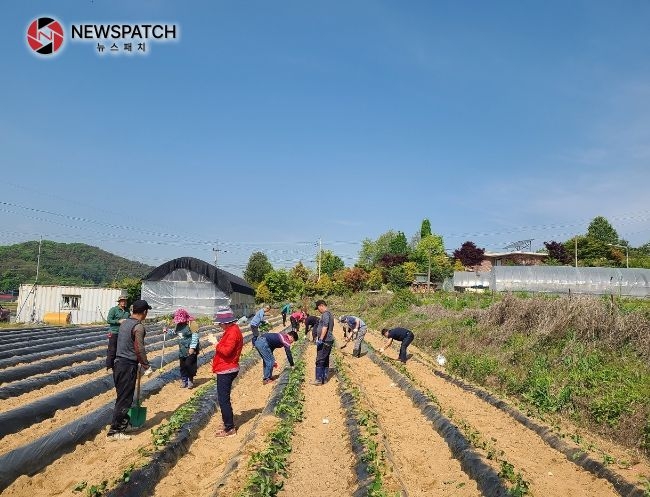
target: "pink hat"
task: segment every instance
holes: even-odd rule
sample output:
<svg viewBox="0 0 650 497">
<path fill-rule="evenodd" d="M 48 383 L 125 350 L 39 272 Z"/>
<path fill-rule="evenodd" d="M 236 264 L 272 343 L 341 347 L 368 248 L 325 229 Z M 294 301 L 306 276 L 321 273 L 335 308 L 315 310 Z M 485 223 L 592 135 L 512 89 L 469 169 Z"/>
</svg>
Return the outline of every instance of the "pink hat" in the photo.
<svg viewBox="0 0 650 497">
<path fill-rule="evenodd" d="M 194 320 L 195 318 L 190 315 L 185 309 L 181 308 L 179 308 L 179 309 L 175 311 L 173 320 L 176 324 L 189 322 Z"/>
</svg>

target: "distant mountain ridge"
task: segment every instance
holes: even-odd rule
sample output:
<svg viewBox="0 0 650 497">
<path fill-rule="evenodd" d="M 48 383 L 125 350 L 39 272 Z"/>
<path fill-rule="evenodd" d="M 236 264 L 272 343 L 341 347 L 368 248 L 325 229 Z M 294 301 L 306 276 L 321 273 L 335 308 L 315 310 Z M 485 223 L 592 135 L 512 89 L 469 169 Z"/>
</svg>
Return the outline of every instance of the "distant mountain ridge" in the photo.
<svg viewBox="0 0 650 497">
<path fill-rule="evenodd" d="M 140 278 L 147 274 L 153 267 L 115 255 L 96 247 L 81 243 L 61 243 L 43 240 L 42 244 L 39 274 L 39 284 L 77 285 L 82 286 L 105 286 L 128 277 Z M 31 241 L 22 243 L 0 247 L 0 291 L 16 290 L 20 284 L 35 282 L 39 241 Z"/>
</svg>

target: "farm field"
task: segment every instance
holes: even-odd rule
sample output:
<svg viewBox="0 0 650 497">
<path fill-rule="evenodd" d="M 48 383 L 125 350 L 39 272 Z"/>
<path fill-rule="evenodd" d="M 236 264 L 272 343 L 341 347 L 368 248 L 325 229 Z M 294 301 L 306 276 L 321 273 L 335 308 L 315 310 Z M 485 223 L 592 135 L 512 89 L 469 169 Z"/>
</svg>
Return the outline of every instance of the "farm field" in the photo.
<svg viewBox="0 0 650 497">
<path fill-rule="evenodd" d="M 204 342 L 194 390 L 179 389 L 176 342 L 167 340 L 163 357 L 161 327 L 150 325 L 147 336 L 148 355 L 155 368 L 164 367 L 142 383 L 143 404 L 147 407 L 147 425 L 133 432 L 131 440 L 109 441 L 105 436 L 114 401 L 112 380 L 103 367 L 106 328 L 91 327 L 64 333 L 60 330 L 12 331 L 0 333 L 0 496 L 151 495 L 159 496 L 302 495 L 327 496 L 352 495 L 537 496 L 648 496 L 638 477 L 650 473 L 650 467 L 643 461 L 625 469 L 607 464 L 568 439 L 558 437 L 552 429 L 526 417 L 513 406 L 449 375 L 427 354 L 413 345 L 408 349 L 412 356 L 405 366 L 396 361 L 396 346 L 383 356 L 376 352 L 382 345 L 382 338 L 374 332 L 368 333 L 361 358 L 351 357 L 352 347 L 340 348 L 341 329 L 334 329 L 339 341 L 332 352 L 330 380 L 323 386 L 311 385 L 316 347 L 304 339 L 294 346 L 295 368 L 289 368 L 283 350 L 276 351 L 277 381 L 263 386 L 260 359 L 249 343 L 245 344 L 241 370 L 232 392 L 238 436 L 224 439 L 213 437 L 221 424 L 210 365 L 213 347 Z M 624 450 L 611 444 L 606 449 L 622 459 Z M 276 320 L 273 332 L 283 329 Z"/>
</svg>

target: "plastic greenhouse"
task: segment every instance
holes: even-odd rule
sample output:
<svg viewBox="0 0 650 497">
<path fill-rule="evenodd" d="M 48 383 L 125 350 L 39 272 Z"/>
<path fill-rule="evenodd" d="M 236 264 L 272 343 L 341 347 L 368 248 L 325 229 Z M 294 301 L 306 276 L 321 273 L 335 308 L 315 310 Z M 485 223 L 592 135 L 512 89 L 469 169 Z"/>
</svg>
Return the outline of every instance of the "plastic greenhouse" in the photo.
<svg viewBox="0 0 650 497">
<path fill-rule="evenodd" d="M 638 297 L 650 297 L 650 269 L 626 268 L 607 268 L 555 266 L 494 266 L 490 272 L 454 272 L 454 287 L 468 288 L 487 287 L 496 291 L 522 291 L 548 293 L 568 293 L 602 295 L 616 295 Z M 487 285 L 482 284 L 487 280 Z"/>
<path fill-rule="evenodd" d="M 248 316 L 254 312 L 254 289 L 243 279 L 208 263 L 191 257 L 182 257 L 168 262 L 154 269 L 143 279 L 141 296 L 153 307 L 148 316 L 153 317 L 170 314 L 181 307 L 185 309 L 191 314 L 197 316 L 206 315 L 213 316 L 219 306 L 230 305 L 237 317 Z"/>
</svg>

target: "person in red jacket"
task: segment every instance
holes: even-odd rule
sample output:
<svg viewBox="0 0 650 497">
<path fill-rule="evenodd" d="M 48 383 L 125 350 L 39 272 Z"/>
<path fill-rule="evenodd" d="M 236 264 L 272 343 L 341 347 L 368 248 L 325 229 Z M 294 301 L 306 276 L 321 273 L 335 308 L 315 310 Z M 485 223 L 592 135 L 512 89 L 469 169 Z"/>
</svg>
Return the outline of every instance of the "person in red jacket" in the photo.
<svg viewBox="0 0 650 497">
<path fill-rule="evenodd" d="M 223 428 L 216 433 L 216 437 L 230 437 L 236 435 L 231 398 L 232 385 L 239 372 L 239 362 L 243 346 L 243 337 L 231 307 L 222 307 L 215 315 L 215 320 L 223 330 L 223 335 L 216 345 L 212 366 L 212 370 L 216 375 L 218 402 L 222 416 Z"/>
</svg>

